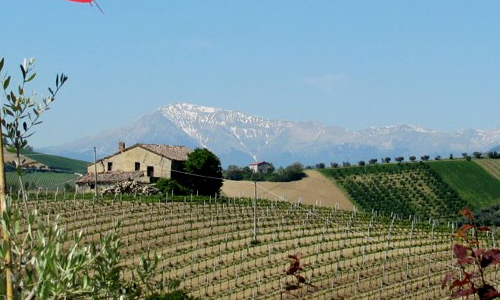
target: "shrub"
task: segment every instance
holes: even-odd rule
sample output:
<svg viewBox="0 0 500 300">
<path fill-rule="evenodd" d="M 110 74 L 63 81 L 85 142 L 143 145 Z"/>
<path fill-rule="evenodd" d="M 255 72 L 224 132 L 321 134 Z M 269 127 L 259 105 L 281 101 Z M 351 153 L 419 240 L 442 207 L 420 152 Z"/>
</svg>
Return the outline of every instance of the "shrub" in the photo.
<svg viewBox="0 0 500 300">
<path fill-rule="evenodd" d="M 162 193 L 167 194 L 173 193 L 177 195 L 185 195 L 189 193 L 189 189 L 188 189 L 175 180 L 173 179 L 161 178 L 156 182 L 156 186 Z"/>
</svg>

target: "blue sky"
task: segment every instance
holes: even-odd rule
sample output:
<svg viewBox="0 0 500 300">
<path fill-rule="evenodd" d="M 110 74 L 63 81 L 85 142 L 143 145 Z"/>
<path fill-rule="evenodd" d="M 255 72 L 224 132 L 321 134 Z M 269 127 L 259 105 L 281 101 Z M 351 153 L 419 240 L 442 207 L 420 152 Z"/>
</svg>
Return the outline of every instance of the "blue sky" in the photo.
<svg viewBox="0 0 500 300">
<path fill-rule="evenodd" d="M 260 1 L 180 1 L 160 0 L 138 1 L 98 0 L 104 15 L 94 6 L 59 0 L 0 0 L 0 55 L 6 58 L 10 74 L 19 78 L 18 64 L 26 57 L 36 57 L 38 78 L 31 87 L 41 93 L 54 82 L 56 73 L 63 72 L 69 76 L 69 80 L 31 141 L 35 147 L 55 145 L 104 130 L 121 126 L 159 107 L 178 102 L 185 102 L 234 110 L 272 119 L 300 121 L 312 121 L 354 129 L 405 123 L 446 131 L 470 128 L 485 129 L 500 126 L 500 1 L 314 1 Z"/>
</svg>

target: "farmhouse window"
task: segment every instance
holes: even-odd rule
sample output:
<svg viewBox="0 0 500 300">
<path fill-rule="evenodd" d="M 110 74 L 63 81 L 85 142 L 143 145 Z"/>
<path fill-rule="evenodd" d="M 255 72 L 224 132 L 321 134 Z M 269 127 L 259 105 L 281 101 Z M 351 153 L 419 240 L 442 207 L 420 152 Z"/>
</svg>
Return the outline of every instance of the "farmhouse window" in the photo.
<svg viewBox="0 0 500 300">
<path fill-rule="evenodd" d="M 140 163 L 139 162 L 135 162 L 135 171 L 139 171 L 140 169 Z"/>
<path fill-rule="evenodd" d="M 154 167 L 152 166 L 148 166 L 147 169 L 147 176 L 150 177 L 154 177 Z"/>
<path fill-rule="evenodd" d="M 108 162 L 107 166 L 108 168 L 107 167 L 108 171 L 112 171 L 113 163 L 112 162 Z"/>
</svg>

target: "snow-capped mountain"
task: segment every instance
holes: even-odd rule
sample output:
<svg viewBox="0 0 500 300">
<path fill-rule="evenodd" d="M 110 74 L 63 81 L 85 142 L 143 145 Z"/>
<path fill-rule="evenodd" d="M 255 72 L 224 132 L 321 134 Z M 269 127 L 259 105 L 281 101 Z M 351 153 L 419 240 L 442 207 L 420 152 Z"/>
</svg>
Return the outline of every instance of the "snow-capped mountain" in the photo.
<svg viewBox="0 0 500 300">
<path fill-rule="evenodd" d="M 99 158 L 117 152 L 118 141 L 124 141 L 128 146 L 138 143 L 150 143 L 180 145 L 191 147 L 206 147 L 219 156 L 224 166 L 234 164 L 242 166 L 255 161 L 267 160 L 278 166 L 285 166 L 295 162 L 300 162 L 306 165 L 322 162 L 327 163 L 348 161 L 352 163 L 373 158 L 416 155 L 417 157 L 426 154 L 432 157 L 436 155 L 447 156 L 452 153 L 456 155 L 464 152 L 485 151 L 500 145 L 500 127 L 489 130 L 462 130 L 451 133 L 441 132 L 412 125 L 401 124 L 382 127 L 372 127 L 357 131 L 335 126 L 327 126 L 314 122 L 302 122 L 276 121 L 249 115 L 240 112 L 183 103 L 177 103 L 160 108 L 140 118 L 121 128 L 106 131 L 62 145 L 43 149 L 46 152 L 82 159 L 91 160 L 93 156 L 93 147 L 97 146 Z"/>
</svg>

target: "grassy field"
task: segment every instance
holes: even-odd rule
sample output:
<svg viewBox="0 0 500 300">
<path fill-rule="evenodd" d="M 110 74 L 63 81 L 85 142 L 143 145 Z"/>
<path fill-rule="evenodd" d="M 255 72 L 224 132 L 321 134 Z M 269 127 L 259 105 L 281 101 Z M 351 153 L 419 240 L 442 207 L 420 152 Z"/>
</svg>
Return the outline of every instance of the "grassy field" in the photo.
<svg viewBox="0 0 500 300">
<path fill-rule="evenodd" d="M 440 174 L 444 181 L 450 185 L 464 199 L 465 199 L 472 209 L 477 209 L 500 202 L 500 181 L 489 173 L 479 164 L 479 160 L 468 161 L 462 160 L 448 160 L 444 161 L 437 161 L 429 162 L 429 166 Z"/>
<path fill-rule="evenodd" d="M 479 165 L 494 177 L 498 180 L 500 181 L 500 159 L 492 159 L 484 158 L 482 159 L 473 159 L 473 161 Z"/>
<path fill-rule="evenodd" d="M 87 162 L 79 160 L 71 159 L 63 157 L 39 153 L 27 150 L 22 150 L 21 153 L 26 156 L 45 165 L 49 166 L 48 167 L 66 171 L 70 173 L 76 173 L 85 174 L 87 171 Z"/>
<path fill-rule="evenodd" d="M 333 208 L 299 205 L 282 201 L 260 201 L 257 207 L 259 244 L 252 244 L 254 214 L 251 201 L 237 198 L 193 200 L 189 197 L 177 198 L 179 202 L 163 197 L 150 197 L 148 202 L 119 201 L 120 197 L 105 199 L 94 204 L 82 195 L 78 194 L 66 200 L 49 195 L 48 200 L 30 197 L 29 208 L 38 210 L 43 220 L 53 220 L 56 213 L 61 216 L 61 225 L 72 235 L 82 231 L 87 243 L 99 240 L 102 235 L 113 227 L 116 219 L 120 219 L 120 232 L 122 263 L 125 267 L 138 262 L 141 254 L 156 253 L 162 256 L 157 279 L 162 280 L 175 278 L 181 280 L 181 286 L 194 296 L 208 299 L 389 299 L 443 299 L 448 293 L 440 287 L 443 275 L 451 270 L 451 228 L 444 224 L 414 221 L 358 212 L 337 210 Z M 302 273 L 314 287 L 304 287 L 289 294 L 283 293 L 287 282 L 293 283 L 294 278 L 285 274 L 289 263 L 287 255 L 303 252 L 303 262 L 310 264 L 313 268 Z M 498 273 L 488 273 L 487 280 L 496 280 Z M 22 205 L 16 201 L 13 209 L 21 209 Z M 483 240 L 491 247 L 491 237 Z"/>
<path fill-rule="evenodd" d="M 39 188 L 53 190 L 57 189 L 62 190 L 68 185 L 72 187 L 74 186 L 74 181 L 80 176 L 72 173 L 37 172 L 31 172 L 23 175 L 24 184 L 31 189 Z M 12 187 L 14 191 L 19 189 L 19 180 L 17 174 L 14 172 L 6 172 L 6 181 L 8 190 Z"/>
</svg>

